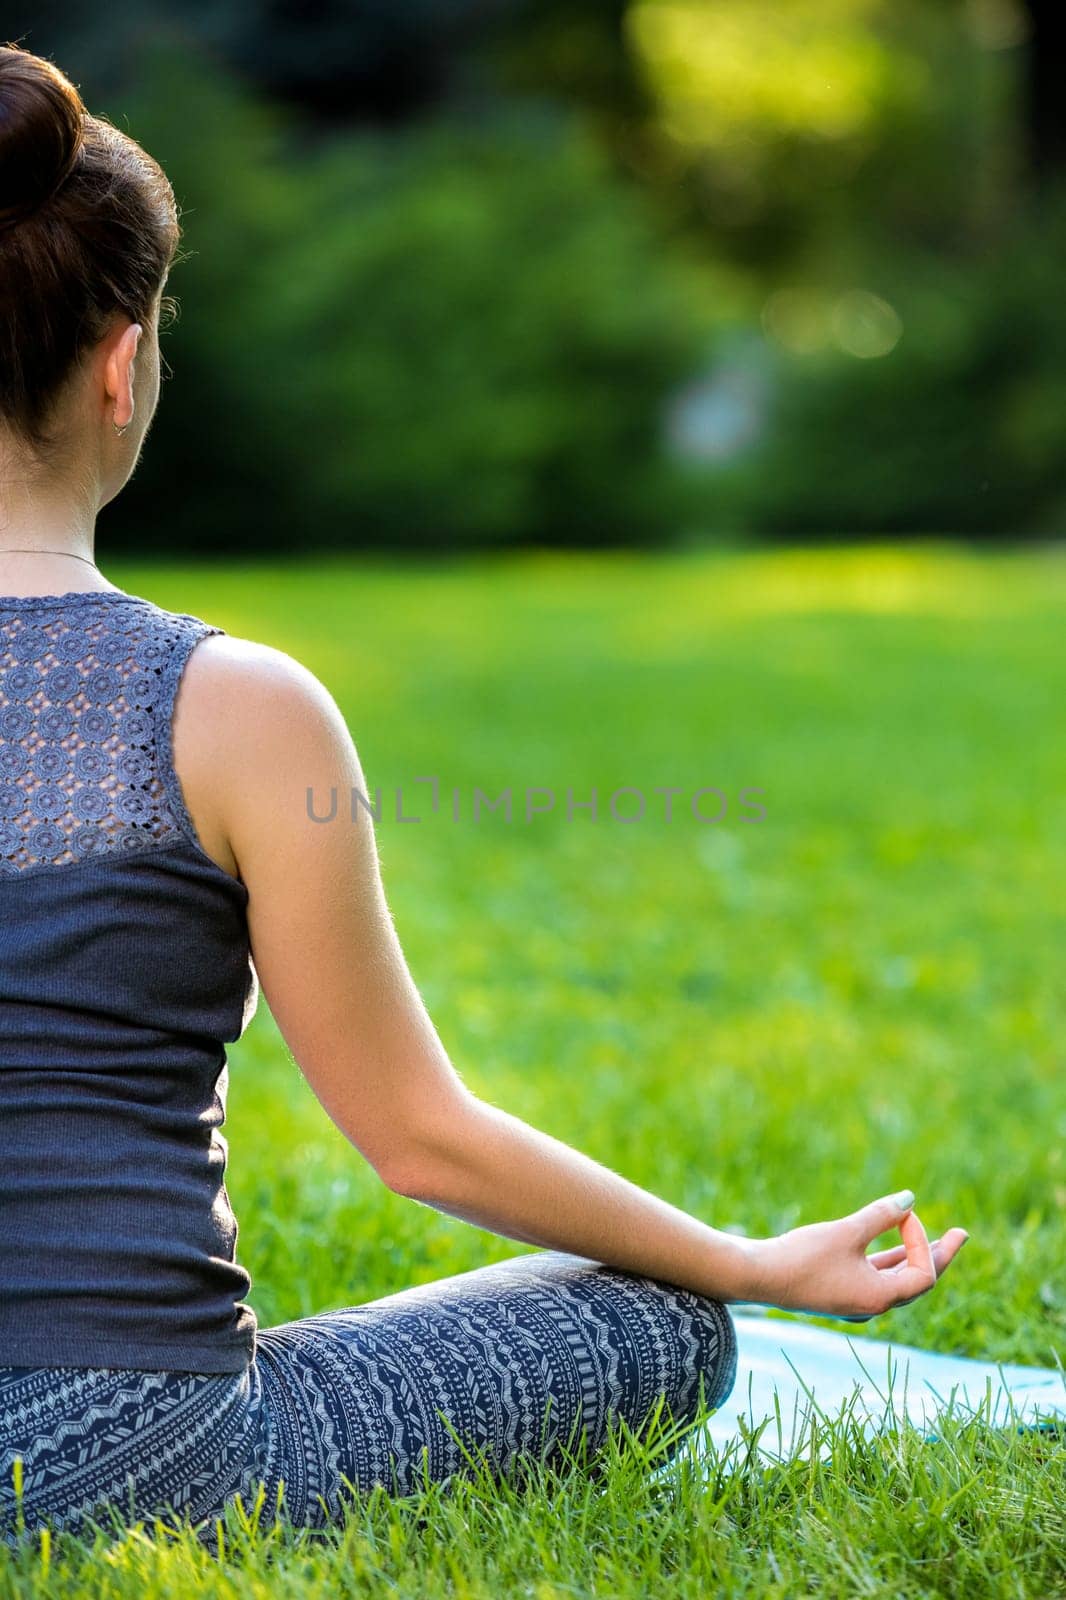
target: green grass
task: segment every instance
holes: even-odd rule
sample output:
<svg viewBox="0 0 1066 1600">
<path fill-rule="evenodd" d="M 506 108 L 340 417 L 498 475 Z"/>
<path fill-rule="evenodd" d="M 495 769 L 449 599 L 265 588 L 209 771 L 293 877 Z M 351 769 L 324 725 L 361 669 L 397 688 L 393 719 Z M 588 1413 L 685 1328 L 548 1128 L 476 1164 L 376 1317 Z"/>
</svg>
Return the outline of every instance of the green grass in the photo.
<svg viewBox="0 0 1066 1600">
<path fill-rule="evenodd" d="M 377 829 L 387 890 L 413 971 L 454 1061 L 472 1088 L 717 1225 L 762 1234 L 849 1211 L 883 1192 L 911 1186 L 930 1234 L 961 1223 L 972 1240 L 937 1290 L 863 1329 L 872 1336 L 994 1360 L 1051 1364 L 1066 1357 L 1066 1105 L 1062 1085 L 1066 749 L 1066 560 L 1050 551 L 975 557 L 949 546 L 678 558 L 538 556 L 440 566 L 109 567 L 122 586 L 289 651 L 323 677 L 345 711 L 372 788 L 381 785 L 388 812 Z M 220 1564 L 185 1539 L 135 1533 L 95 1554 L 65 1539 L 0 1560 L 0 1593 L 157 1597 L 173 1595 L 634 1596 L 649 1594 L 1049 1595 L 1066 1593 L 1066 1458 L 1061 1438 L 967 1427 L 949 1420 L 935 1445 L 908 1430 L 867 1441 L 839 1422 L 830 1460 L 765 1470 L 736 1453 L 704 1485 L 696 1474 L 651 1482 L 636 1447 L 619 1451 L 601 1483 L 567 1472 L 514 1486 L 462 1485 L 401 1505 L 372 1500 L 329 1537 L 240 1534 Z M 389 1194 L 323 1116 L 262 1006 L 231 1058 L 229 1186 L 263 1324 L 359 1301 L 511 1254 L 519 1247 Z M 692 791 L 762 789 L 765 821 L 699 824 L 690 813 Z M 646 819 L 628 826 L 563 807 L 629 784 L 648 794 Z M 469 820 L 474 787 L 515 790 L 518 814 Z M 557 790 L 557 812 L 525 822 L 519 800 L 528 785 Z M 447 801 L 434 817 L 415 778 L 438 775 Z M 656 785 L 683 789 L 669 824 Z M 417 826 L 388 815 L 398 786 Z"/>
</svg>

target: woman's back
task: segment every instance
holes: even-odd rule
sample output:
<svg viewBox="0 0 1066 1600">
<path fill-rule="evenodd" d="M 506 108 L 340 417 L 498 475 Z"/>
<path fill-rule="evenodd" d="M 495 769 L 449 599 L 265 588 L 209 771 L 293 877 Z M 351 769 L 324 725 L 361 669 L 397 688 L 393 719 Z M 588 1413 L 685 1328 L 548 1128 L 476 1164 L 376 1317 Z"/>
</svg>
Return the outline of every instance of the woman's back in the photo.
<svg viewBox="0 0 1066 1600">
<path fill-rule="evenodd" d="M 182 670 L 198 641 L 223 629 L 118 590 L 0 599 L 0 1102 L 0 1365 L 106 1365 L 222 1372 L 241 1370 L 254 1353 L 255 1317 L 241 1302 L 250 1282 L 235 1260 L 236 1227 L 225 1190 L 226 1043 L 239 1038 L 256 1008 L 258 984 L 247 935 L 247 888 L 203 851 L 172 761 L 172 718 Z"/>
</svg>

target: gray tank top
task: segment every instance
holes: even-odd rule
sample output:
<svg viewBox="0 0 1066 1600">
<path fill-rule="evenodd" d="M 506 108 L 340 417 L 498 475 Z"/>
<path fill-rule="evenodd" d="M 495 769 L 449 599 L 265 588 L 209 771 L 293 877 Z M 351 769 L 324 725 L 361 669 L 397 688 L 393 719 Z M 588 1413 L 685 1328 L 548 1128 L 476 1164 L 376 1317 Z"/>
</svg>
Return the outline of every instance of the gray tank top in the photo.
<svg viewBox="0 0 1066 1600">
<path fill-rule="evenodd" d="M 237 1228 L 225 1188 L 226 1043 L 238 1040 L 255 1012 L 259 991 L 247 933 L 247 888 L 210 859 L 199 842 L 172 762 L 171 721 L 182 669 L 200 638 L 225 631 L 190 614 L 169 612 L 136 595 L 108 592 L 0 599 L 0 1366 L 104 1366 L 212 1373 L 241 1371 L 255 1354 L 255 1318 L 242 1300 L 251 1283 L 235 1256 Z"/>
</svg>

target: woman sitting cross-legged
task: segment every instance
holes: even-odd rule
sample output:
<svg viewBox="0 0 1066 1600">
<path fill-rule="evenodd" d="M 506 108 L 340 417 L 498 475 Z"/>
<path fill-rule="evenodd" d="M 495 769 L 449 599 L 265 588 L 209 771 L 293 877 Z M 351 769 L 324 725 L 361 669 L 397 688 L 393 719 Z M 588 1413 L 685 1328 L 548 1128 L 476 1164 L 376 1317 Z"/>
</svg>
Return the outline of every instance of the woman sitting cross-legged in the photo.
<svg viewBox="0 0 1066 1600">
<path fill-rule="evenodd" d="M 95 519 L 133 473 L 159 400 L 159 316 L 179 234 L 173 193 L 157 163 L 114 125 L 88 114 L 68 80 L 50 63 L 12 46 L 0 54 L 0 1533 L 77 1525 L 87 1513 L 180 1514 L 204 1530 L 238 1494 L 250 1502 L 261 1483 L 297 1526 L 334 1517 L 349 1489 L 403 1492 L 481 1458 L 498 1471 L 584 1443 L 595 1452 L 617 1418 L 637 1431 L 658 1407 L 680 1423 L 724 1402 L 736 1378 L 735 1301 L 867 1319 L 932 1289 L 966 1237 L 959 1228 L 930 1243 L 906 1193 L 767 1239 L 720 1232 L 471 1093 L 449 1061 L 409 973 L 384 898 L 370 819 L 316 821 L 306 796 L 367 791 L 349 729 L 329 691 L 294 657 L 113 586 L 94 562 Z M 257 1329 L 225 1185 L 226 1047 L 248 1027 L 260 991 L 323 1107 L 392 1190 L 541 1250 L 377 1301 Z M 868 1255 L 877 1235 L 899 1228 L 902 1243 Z"/>
</svg>

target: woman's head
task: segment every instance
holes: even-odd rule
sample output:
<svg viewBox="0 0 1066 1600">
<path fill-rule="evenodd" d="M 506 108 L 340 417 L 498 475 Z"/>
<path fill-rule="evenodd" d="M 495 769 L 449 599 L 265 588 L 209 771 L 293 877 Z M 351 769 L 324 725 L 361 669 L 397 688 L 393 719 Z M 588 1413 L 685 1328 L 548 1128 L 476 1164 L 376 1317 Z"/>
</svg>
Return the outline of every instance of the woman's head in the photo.
<svg viewBox="0 0 1066 1600">
<path fill-rule="evenodd" d="M 53 64 L 16 46 L 0 46 L 0 437 L 44 466 L 68 455 L 100 452 L 107 477 L 126 460 L 125 481 L 158 399 L 157 321 L 163 287 L 179 240 L 174 192 L 158 164 L 132 139 L 105 119 L 88 114 L 75 87 Z M 129 419 L 129 438 L 115 430 Z"/>
</svg>

